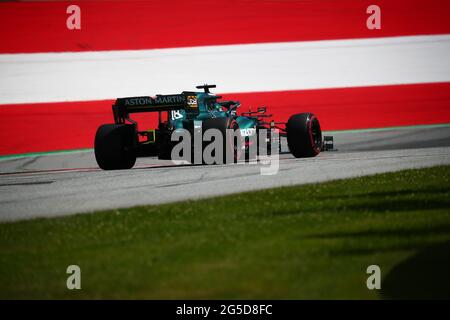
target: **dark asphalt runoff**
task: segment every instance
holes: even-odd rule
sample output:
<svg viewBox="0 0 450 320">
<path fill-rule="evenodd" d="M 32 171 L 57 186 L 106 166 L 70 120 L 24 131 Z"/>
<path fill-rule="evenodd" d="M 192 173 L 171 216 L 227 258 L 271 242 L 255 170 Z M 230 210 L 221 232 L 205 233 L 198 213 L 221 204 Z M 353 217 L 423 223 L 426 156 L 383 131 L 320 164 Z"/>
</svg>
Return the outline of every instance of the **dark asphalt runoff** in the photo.
<svg viewBox="0 0 450 320">
<path fill-rule="evenodd" d="M 284 142 L 277 173 L 272 175 L 260 175 L 263 164 L 205 165 L 174 165 L 169 161 L 161 161 L 155 158 L 139 158 L 136 165 L 132 170 L 103 171 L 98 168 L 92 151 L 63 154 L 56 154 L 0 160 L 0 221 L 10 221 L 43 217 L 53 217 L 78 213 L 86 213 L 102 210 L 203 198 L 259 189 L 326 181 L 330 180 L 355 177 L 405 169 L 426 167 L 450 164 L 450 125 L 437 125 L 375 130 L 361 130 L 342 132 L 333 132 L 337 151 L 323 152 L 318 157 L 306 159 L 296 159 L 288 153 Z"/>
</svg>

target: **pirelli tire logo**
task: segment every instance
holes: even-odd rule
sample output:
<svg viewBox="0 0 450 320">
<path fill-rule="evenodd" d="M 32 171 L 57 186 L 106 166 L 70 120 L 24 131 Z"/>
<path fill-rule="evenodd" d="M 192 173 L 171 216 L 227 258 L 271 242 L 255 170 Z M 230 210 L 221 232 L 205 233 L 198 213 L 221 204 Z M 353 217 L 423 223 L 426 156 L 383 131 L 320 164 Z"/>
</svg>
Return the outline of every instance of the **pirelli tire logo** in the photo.
<svg viewBox="0 0 450 320">
<path fill-rule="evenodd" d="M 187 96 L 187 102 L 188 108 L 194 109 L 198 108 L 198 106 L 197 97 L 195 96 Z"/>
</svg>

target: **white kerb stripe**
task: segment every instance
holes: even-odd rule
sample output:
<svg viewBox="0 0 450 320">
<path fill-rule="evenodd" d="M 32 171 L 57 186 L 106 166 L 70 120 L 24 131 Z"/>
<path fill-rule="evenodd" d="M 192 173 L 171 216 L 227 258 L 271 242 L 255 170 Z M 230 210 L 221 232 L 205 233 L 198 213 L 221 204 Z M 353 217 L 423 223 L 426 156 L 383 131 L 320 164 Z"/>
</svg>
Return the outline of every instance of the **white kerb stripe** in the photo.
<svg viewBox="0 0 450 320">
<path fill-rule="evenodd" d="M 111 99 L 118 97 L 175 93 L 193 89 L 196 84 L 213 83 L 218 85 L 217 92 L 248 92 L 348 87 L 401 84 L 444 82 L 450 81 L 450 35 L 435 35 L 365 39 L 275 43 L 195 47 L 169 49 L 110 51 L 67 53 L 12 54 L 0 54 L 0 104 Z"/>
</svg>

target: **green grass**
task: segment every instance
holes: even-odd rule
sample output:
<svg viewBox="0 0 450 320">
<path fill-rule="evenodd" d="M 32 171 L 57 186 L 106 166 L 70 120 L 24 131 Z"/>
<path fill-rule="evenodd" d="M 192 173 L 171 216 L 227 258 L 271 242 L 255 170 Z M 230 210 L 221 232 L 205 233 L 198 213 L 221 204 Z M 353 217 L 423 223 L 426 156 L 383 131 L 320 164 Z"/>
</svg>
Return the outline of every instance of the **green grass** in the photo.
<svg viewBox="0 0 450 320">
<path fill-rule="evenodd" d="M 164 298 L 247 299 L 348 298 L 353 299 L 450 297 L 450 180 L 450 166 L 413 170 L 318 184 L 282 188 L 202 200 L 155 206 L 148 206 L 52 219 L 43 219 L 0 224 L 0 298 L 78 298 Z M 80 265 L 82 272 L 82 290 L 66 290 L 66 267 L 72 264 Z M 368 290 L 366 286 L 366 267 L 372 264 L 380 265 L 382 274 L 382 290 Z"/>
</svg>

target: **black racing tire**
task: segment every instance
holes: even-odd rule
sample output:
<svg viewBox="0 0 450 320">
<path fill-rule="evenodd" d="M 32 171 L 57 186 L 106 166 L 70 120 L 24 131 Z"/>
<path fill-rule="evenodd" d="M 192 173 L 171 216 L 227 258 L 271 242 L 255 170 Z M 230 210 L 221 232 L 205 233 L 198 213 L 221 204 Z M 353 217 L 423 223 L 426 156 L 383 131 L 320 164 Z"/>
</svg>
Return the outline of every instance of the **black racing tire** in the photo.
<svg viewBox="0 0 450 320">
<path fill-rule="evenodd" d="M 236 120 L 232 118 L 224 117 L 219 118 L 213 118 L 202 121 L 202 128 L 203 134 L 209 129 L 218 129 L 222 134 L 224 144 L 223 145 L 223 164 L 230 163 L 235 163 L 241 158 L 243 153 L 241 148 L 239 148 L 237 143 L 235 143 L 231 137 L 232 132 L 237 132 L 237 139 L 241 139 L 241 146 L 243 146 L 242 138 L 240 135 L 240 129 L 238 124 Z M 204 142 L 203 149 L 207 145 L 212 142 Z M 226 154 L 231 154 L 234 156 L 227 158 Z M 227 131 L 227 129 L 231 129 L 234 131 Z"/>
<path fill-rule="evenodd" d="M 110 170 L 129 169 L 133 167 L 136 161 L 136 154 L 132 149 L 133 146 L 137 137 L 134 125 L 124 124 L 119 125 L 115 124 L 104 124 L 99 127 L 96 133 L 94 146 L 96 162 L 102 170 Z"/>
<path fill-rule="evenodd" d="M 313 157 L 319 154 L 321 150 L 322 138 L 322 134 L 319 121 L 315 115 L 311 113 L 299 113 L 291 116 L 286 125 L 287 139 L 289 150 L 296 158 L 309 157 Z"/>
</svg>

